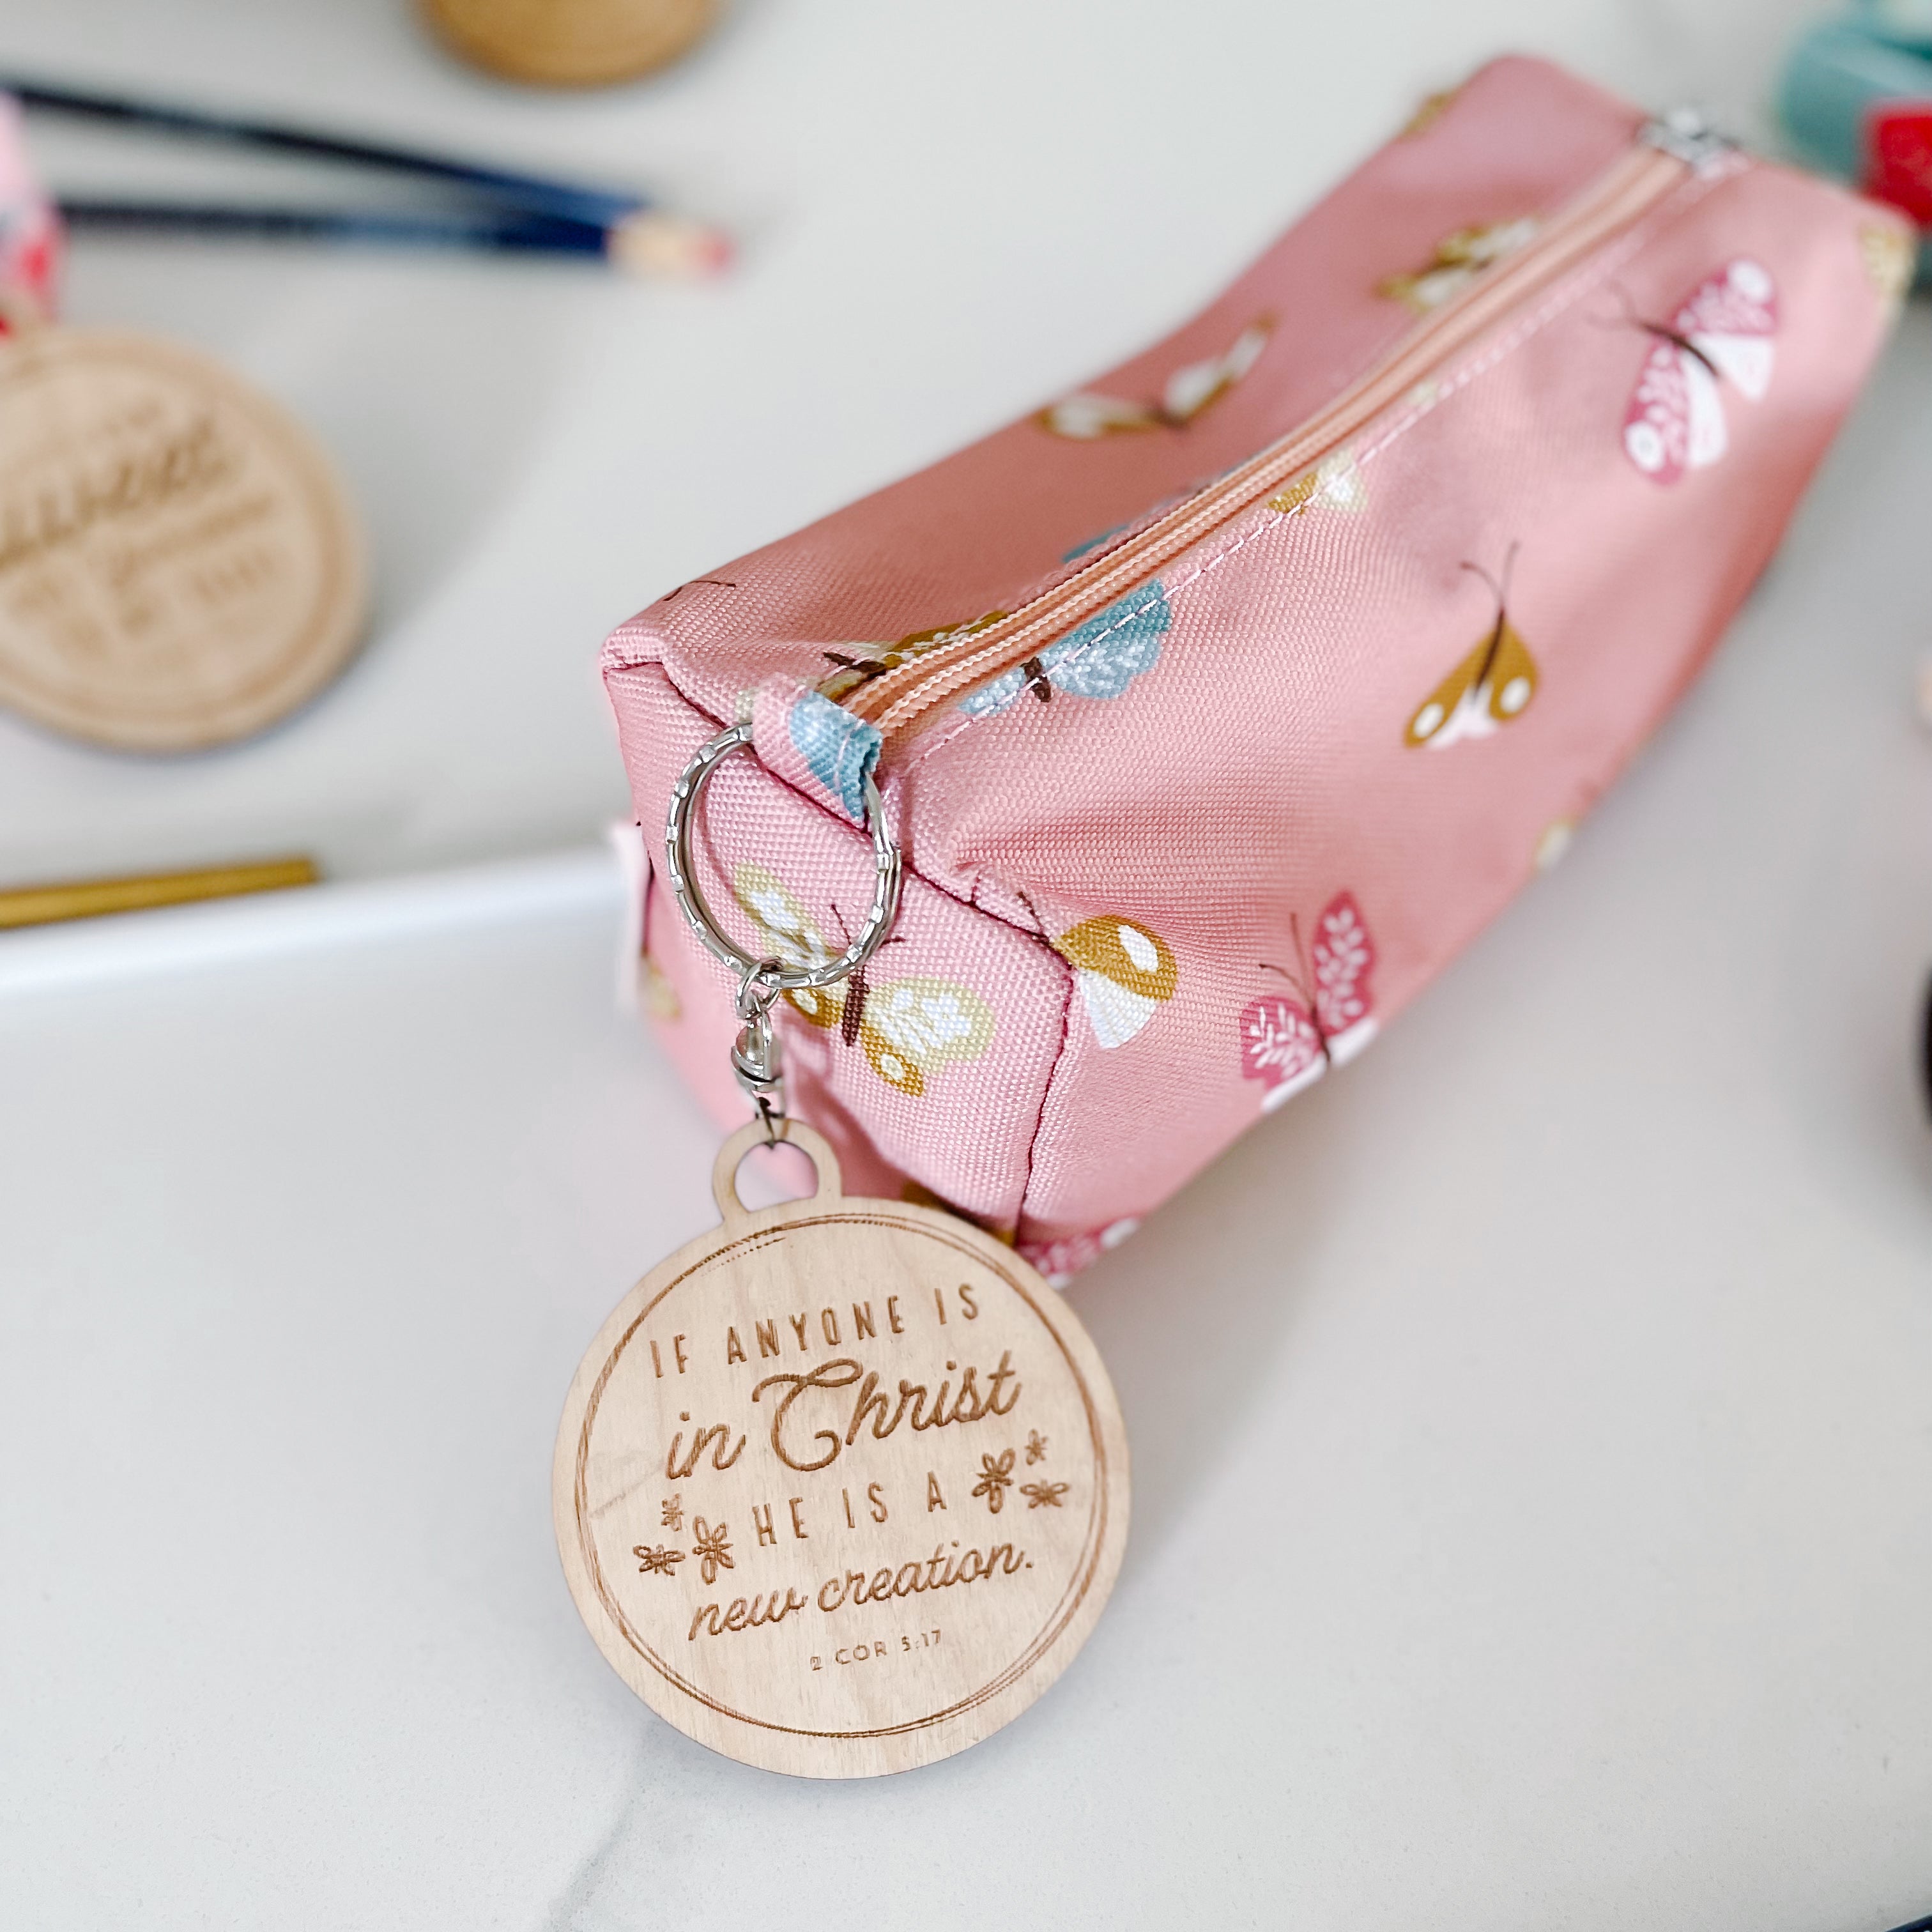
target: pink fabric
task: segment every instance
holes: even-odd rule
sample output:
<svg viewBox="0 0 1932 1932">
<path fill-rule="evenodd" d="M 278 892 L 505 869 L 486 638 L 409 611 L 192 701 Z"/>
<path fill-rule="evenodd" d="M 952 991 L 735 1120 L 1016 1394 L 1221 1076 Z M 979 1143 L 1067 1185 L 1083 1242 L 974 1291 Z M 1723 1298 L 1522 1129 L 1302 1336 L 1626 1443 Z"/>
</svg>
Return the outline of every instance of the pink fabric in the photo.
<svg viewBox="0 0 1932 1932">
<path fill-rule="evenodd" d="M 857 1004 L 784 1014 L 797 1110 L 832 1136 L 860 1187 L 930 1194 L 1016 1239 L 1057 1277 L 1088 1262 L 1270 1107 L 1353 1056 L 1556 848 L 1683 688 L 1760 570 L 1881 341 L 1892 305 L 1896 218 L 1834 189 L 1760 164 L 1697 179 L 1380 417 L 1293 497 L 1247 510 L 1018 670 L 951 705 L 885 760 L 880 782 L 910 870 L 903 913 Z M 869 851 L 852 814 L 846 727 L 812 709 L 864 669 L 1018 604 L 1095 544 L 1285 434 L 1388 349 L 1435 301 L 1628 151 L 1636 114 L 1542 63 L 1509 59 L 1484 69 L 1431 119 L 1376 156 L 1204 314 L 1156 349 L 958 456 L 677 592 L 614 634 L 604 662 L 640 819 L 654 829 L 681 766 L 753 692 L 759 761 L 730 760 L 707 794 L 704 889 L 748 948 L 802 957 L 842 946 L 869 898 Z M 743 1112 L 722 1070 L 732 1024 L 726 979 L 656 890 L 646 947 L 679 994 L 671 1050 L 725 1119 Z"/>
</svg>

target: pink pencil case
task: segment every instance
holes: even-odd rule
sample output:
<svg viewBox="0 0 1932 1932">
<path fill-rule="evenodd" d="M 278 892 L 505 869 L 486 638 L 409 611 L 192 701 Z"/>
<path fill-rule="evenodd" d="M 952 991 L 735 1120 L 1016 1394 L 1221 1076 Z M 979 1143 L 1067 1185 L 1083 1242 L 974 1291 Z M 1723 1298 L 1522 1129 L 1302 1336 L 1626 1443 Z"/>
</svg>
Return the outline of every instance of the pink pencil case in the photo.
<svg viewBox="0 0 1932 1932">
<path fill-rule="evenodd" d="M 1895 213 L 1638 112 L 1544 63 L 1509 58 L 1435 100 L 1202 314 L 1153 350 L 938 464 L 672 592 L 613 634 L 602 662 L 648 852 L 680 770 L 724 727 L 750 722 L 756 755 L 721 763 L 704 797 L 698 883 L 740 948 L 797 966 L 844 951 L 872 896 L 872 845 L 860 824 L 868 774 L 904 854 L 906 883 L 894 934 L 860 977 L 779 1004 L 790 1106 L 834 1142 L 853 1190 L 937 1202 L 1002 1234 L 1058 1281 L 1091 1260 L 1263 1114 L 1352 1057 L 1562 844 L 1695 671 L 1756 579 L 1879 348 L 1912 271 L 1912 239 Z M 678 916 L 658 866 L 644 881 L 641 974 L 668 1051 L 722 1120 L 746 1115 L 728 1069 L 734 985 Z"/>
</svg>

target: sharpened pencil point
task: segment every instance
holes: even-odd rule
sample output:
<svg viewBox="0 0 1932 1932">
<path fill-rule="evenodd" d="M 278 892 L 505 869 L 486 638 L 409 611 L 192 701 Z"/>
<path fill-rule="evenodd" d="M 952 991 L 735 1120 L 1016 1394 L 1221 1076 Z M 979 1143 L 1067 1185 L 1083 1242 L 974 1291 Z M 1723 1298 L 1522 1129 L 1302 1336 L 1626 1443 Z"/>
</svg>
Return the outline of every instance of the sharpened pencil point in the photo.
<svg viewBox="0 0 1932 1932">
<path fill-rule="evenodd" d="M 687 280 L 705 279 L 721 273 L 730 263 L 733 251 L 730 238 L 717 230 L 658 209 L 644 209 L 611 225 L 606 237 L 606 255 L 613 265 L 628 273 Z"/>
</svg>

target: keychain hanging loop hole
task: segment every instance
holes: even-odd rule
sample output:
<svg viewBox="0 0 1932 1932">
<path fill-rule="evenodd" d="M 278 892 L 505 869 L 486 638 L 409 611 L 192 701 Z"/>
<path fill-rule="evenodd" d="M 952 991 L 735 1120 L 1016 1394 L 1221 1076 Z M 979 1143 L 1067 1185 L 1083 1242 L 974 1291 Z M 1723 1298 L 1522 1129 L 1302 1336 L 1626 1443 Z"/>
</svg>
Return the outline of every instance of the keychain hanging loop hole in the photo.
<svg viewBox="0 0 1932 1932">
<path fill-rule="evenodd" d="M 836 1202 L 842 1193 L 842 1180 L 838 1157 L 824 1138 L 801 1121 L 782 1118 L 771 1132 L 763 1121 L 755 1119 L 731 1134 L 722 1147 L 714 1163 L 712 1192 L 722 1217 L 728 1222 L 742 1219 L 755 1210 L 746 1208 L 736 1192 L 738 1168 L 747 1154 L 758 1147 L 782 1144 L 799 1148 L 808 1158 L 817 1174 L 814 1192 L 807 1199 L 826 1202 Z"/>
<path fill-rule="evenodd" d="M 864 787 L 866 825 L 872 843 L 874 869 L 874 898 L 865 919 L 844 951 L 814 966 L 795 966 L 746 954 L 724 934 L 696 884 L 691 853 L 692 826 L 704 788 L 718 764 L 732 752 L 751 746 L 753 728 L 748 723 L 735 725 L 702 747 L 672 788 L 664 842 L 668 879 L 673 896 L 696 937 L 739 978 L 738 1012 L 749 1027 L 765 1017 L 780 992 L 828 986 L 860 970 L 885 940 L 896 914 L 902 880 L 902 856 L 890 832 L 876 784 L 868 775 Z"/>
</svg>

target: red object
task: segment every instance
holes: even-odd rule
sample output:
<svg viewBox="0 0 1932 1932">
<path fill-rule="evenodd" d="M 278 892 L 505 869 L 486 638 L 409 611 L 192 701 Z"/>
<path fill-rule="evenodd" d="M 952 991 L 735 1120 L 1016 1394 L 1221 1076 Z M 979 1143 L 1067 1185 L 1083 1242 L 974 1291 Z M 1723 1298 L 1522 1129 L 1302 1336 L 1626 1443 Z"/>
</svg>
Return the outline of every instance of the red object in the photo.
<svg viewBox="0 0 1932 1932">
<path fill-rule="evenodd" d="M 0 92 L 0 335 L 8 332 L 6 296 L 11 296 L 31 313 L 49 318 L 54 311 L 62 232 L 57 211 L 34 171 L 22 137 L 18 102 L 11 96 Z"/>
<path fill-rule="evenodd" d="M 1905 212 L 1922 228 L 1932 227 L 1932 101 L 1879 103 L 1871 110 L 1868 129 L 1868 172 L 1863 186 L 1869 194 Z"/>
</svg>

